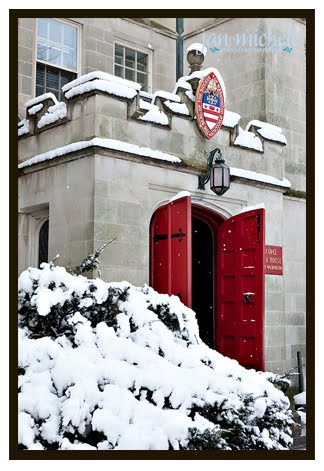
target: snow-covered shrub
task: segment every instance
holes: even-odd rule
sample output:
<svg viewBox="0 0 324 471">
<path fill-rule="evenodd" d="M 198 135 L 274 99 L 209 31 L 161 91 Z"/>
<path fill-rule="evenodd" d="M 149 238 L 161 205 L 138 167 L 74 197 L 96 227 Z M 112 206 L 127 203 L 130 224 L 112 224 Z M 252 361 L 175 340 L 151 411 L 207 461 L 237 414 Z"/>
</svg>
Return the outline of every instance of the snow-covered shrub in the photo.
<svg viewBox="0 0 324 471">
<path fill-rule="evenodd" d="M 19 276 L 19 447 L 25 449 L 157 450 L 258 449 L 288 449 L 292 442 L 290 428 L 292 422 L 288 398 L 261 373 L 245 369 L 236 362 L 207 347 L 201 340 L 194 312 L 182 304 L 178 297 L 159 294 L 149 287 L 135 287 L 128 283 L 107 283 L 99 279 L 92 280 L 69 273 L 62 267 L 55 267 L 51 264 L 43 264 L 41 269 L 29 268 Z"/>
</svg>

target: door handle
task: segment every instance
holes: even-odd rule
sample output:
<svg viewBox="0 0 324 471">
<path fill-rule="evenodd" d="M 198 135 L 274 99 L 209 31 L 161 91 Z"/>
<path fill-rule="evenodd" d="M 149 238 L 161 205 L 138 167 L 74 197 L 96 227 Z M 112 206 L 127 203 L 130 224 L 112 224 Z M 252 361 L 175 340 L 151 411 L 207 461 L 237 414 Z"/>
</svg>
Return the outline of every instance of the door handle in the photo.
<svg viewBox="0 0 324 471">
<path fill-rule="evenodd" d="M 251 299 L 249 294 L 246 294 L 244 300 L 245 304 L 249 304 L 251 301 Z"/>
</svg>

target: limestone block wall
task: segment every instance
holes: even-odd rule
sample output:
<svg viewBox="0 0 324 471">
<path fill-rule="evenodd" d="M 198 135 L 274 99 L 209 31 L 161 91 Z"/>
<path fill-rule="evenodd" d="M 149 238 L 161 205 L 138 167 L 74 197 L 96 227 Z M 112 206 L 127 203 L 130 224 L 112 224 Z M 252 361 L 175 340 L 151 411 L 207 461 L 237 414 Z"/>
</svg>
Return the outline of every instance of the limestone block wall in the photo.
<svg viewBox="0 0 324 471">
<path fill-rule="evenodd" d="M 252 119 L 257 117 L 262 121 L 265 117 L 260 114 L 265 108 L 266 100 L 265 94 L 264 69 L 264 55 L 251 52 L 234 52 L 237 47 L 236 39 L 236 35 L 242 33 L 255 33 L 256 30 L 262 31 L 263 19 L 237 18 L 233 18 L 222 22 L 220 21 L 213 24 L 209 24 L 209 28 L 199 32 L 195 35 L 189 34 L 185 41 L 185 51 L 190 44 L 197 42 L 200 43 L 204 42 L 207 49 L 207 53 L 204 63 L 204 68 L 211 67 L 216 67 L 221 73 L 228 89 L 231 91 L 227 94 L 226 107 L 229 109 L 237 112 L 242 116 L 244 126 Z M 211 48 L 216 48 L 220 50 L 212 52 Z"/>
<path fill-rule="evenodd" d="M 263 153 L 234 145 L 235 128 L 222 127 L 216 137 L 207 142 L 201 135 L 192 114 L 182 117 L 166 110 L 162 101 L 158 101 L 158 109 L 166 114 L 169 123 L 164 126 L 139 120 L 143 113 L 139 108 L 138 95 L 129 100 L 96 90 L 66 100 L 67 115 L 39 129 L 38 124 L 48 106 L 34 116 L 26 115 L 30 121 L 30 131 L 19 139 L 19 161 L 23 162 L 34 156 L 67 145 L 96 138 L 106 139 L 166 153 L 181 159 L 181 164 L 142 156 L 125 150 L 93 145 L 83 149 L 72 149 L 60 156 L 21 168 L 19 174 L 19 209 L 20 271 L 35 263 L 29 256 L 37 231 L 32 232 L 35 216 L 47 211 L 49 218 L 49 259 L 60 253 L 60 264 L 72 267 L 80 263 L 85 256 L 114 237 L 117 239 L 104 250 L 101 259 L 102 278 L 108 281 L 121 281 L 125 279 L 138 286 L 149 282 L 149 224 L 154 211 L 181 190 L 191 191 L 193 203 L 203 205 L 228 218 L 247 206 L 263 203 L 266 210 L 266 245 L 282 245 L 284 257 L 284 277 L 266 275 L 265 344 L 266 368 L 273 371 L 282 371 L 293 365 L 296 351 L 305 347 L 305 232 L 305 200 L 284 196 L 284 187 L 286 147 L 277 142 L 263 140 Z M 276 185 L 235 175 L 231 180 L 231 188 L 224 196 L 218 197 L 206 186 L 206 191 L 198 190 L 198 174 L 205 170 L 207 153 L 218 145 L 230 167 L 252 171 L 277 178 Z"/>
<path fill-rule="evenodd" d="M 68 18 L 79 26 L 81 43 L 79 47 L 80 57 L 78 74 L 82 75 L 95 70 L 99 70 L 114 74 L 114 40 L 128 43 L 130 47 L 143 47 L 151 57 L 153 74 L 150 79 L 150 91 L 161 89 L 172 91 L 176 80 L 175 69 L 175 34 L 169 27 L 149 28 L 123 18 Z M 36 18 L 19 18 L 18 23 L 18 107 L 20 118 L 24 117 L 24 103 L 35 96 L 36 50 Z M 170 57 L 172 57 L 172 66 L 170 69 Z"/>
<path fill-rule="evenodd" d="M 35 18 L 20 18 L 18 21 L 18 114 L 22 119 L 24 116 L 25 108 L 25 104 L 35 93 L 34 77 L 35 75 Z"/>
<path fill-rule="evenodd" d="M 242 116 L 241 124 L 244 128 L 251 119 L 259 119 L 276 125 L 282 128 L 289 144 L 285 161 L 285 170 L 287 178 L 292 182 L 293 187 L 305 191 L 306 155 L 306 34 L 305 22 L 297 19 L 281 18 L 233 18 L 216 21 L 196 34 L 190 33 L 186 36 L 185 49 L 192 43 L 204 41 L 207 48 L 207 55 L 204 62 L 204 67 L 216 67 L 221 73 L 229 91 L 226 104 L 227 109 L 237 112 Z M 269 44 L 275 47 L 276 52 L 261 53 L 254 50 L 260 47 L 260 39 L 262 44 Z M 288 50 L 284 50 L 287 43 L 291 46 Z M 278 45 L 281 37 L 282 47 Z M 216 46 L 219 50 L 212 51 Z"/>
<path fill-rule="evenodd" d="M 284 277 L 266 275 L 265 347 L 266 369 L 272 371 L 283 371 L 293 363 L 296 350 L 304 348 L 304 325 L 305 315 L 303 303 L 305 288 L 299 278 L 303 276 L 302 267 L 304 241 L 302 232 L 298 243 L 300 259 L 296 260 L 293 235 L 303 223 L 301 208 L 303 204 L 297 199 L 285 198 L 280 191 L 235 181 L 225 196 L 217 197 L 207 187 L 205 192 L 197 191 L 197 175 L 183 171 L 176 171 L 171 167 L 112 156 L 107 151 L 57 163 L 29 173 L 20 179 L 20 212 L 24 215 L 48 201 L 50 221 L 50 258 L 60 252 L 60 263 L 74 267 L 91 251 L 113 238 L 118 238 L 104 250 L 101 259 L 101 276 L 108 281 L 121 281 L 125 279 L 137 285 L 149 282 L 149 224 L 154 211 L 178 192 L 185 189 L 190 191 L 194 203 L 203 205 L 228 217 L 239 212 L 245 206 L 263 203 L 266 209 L 266 243 L 270 245 L 282 245 L 284 255 Z M 301 214 L 297 221 L 293 215 L 297 212 Z M 299 265 L 298 279 L 295 269 Z M 20 237 L 24 237 L 24 227 Z M 35 189 L 31 195 L 30 188 Z"/>
<path fill-rule="evenodd" d="M 170 111 L 166 112 L 164 105 L 160 101 L 159 108 L 168 118 L 169 124 L 164 126 L 150 122 L 138 120 L 144 113 L 139 111 L 139 100 L 138 95 L 132 100 L 124 99 L 98 91 L 94 91 L 67 101 L 67 116 L 40 129 L 37 124 L 46 111 L 46 106 L 38 113 L 32 116 L 27 115 L 30 132 L 22 137 L 18 143 L 19 153 L 19 160 L 25 160 L 35 155 L 35 148 L 40 155 L 56 147 L 52 142 L 58 142 L 60 147 L 77 142 L 88 140 L 95 137 L 115 139 L 119 141 L 146 147 L 179 157 L 188 168 L 195 172 L 200 171 L 206 167 L 206 160 L 210 151 L 216 147 L 220 147 L 228 164 L 236 168 L 244 168 L 255 172 L 267 174 L 279 179 L 284 178 L 284 160 L 287 152 L 286 147 L 279 143 L 267 140 L 258 135 L 262 143 L 263 152 L 256 151 L 250 148 L 244 148 L 233 144 L 237 135 L 239 124 L 232 128 L 223 126 L 214 138 L 207 140 L 203 139 L 193 115 L 194 104 L 189 99 L 186 103 L 192 114 L 188 116 L 180 116 Z"/>
<path fill-rule="evenodd" d="M 58 262 L 64 266 L 75 266 L 80 263 L 85 256 L 93 251 L 93 228 L 94 214 L 93 205 L 94 183 L 94 159 L 86 157 L 80 160 L 69 161 L 62 165 L 49 166 L 38 172 L 32 172 L 18 180 L 18 203 L 20 222 L 19 272 L 31 265 L 37 264 L 37 253 L 31 260 L 30 252 L 37 243 L 35 239 L 38 235 L 37 231 L 30 233 L 28 227 L 40 208 L 48 208 L 49 230 L 49 260 L 53 259 L 57 254 L 61 255 Z"/>
<path fill-rule="evenodd" d="M 287 177 L 292 183 L 294 187 L 305 191 L 306 157 L 306 50 L 305 24 L 291 19 L 289 24 L 285 19 L 269 19 L 266 25 L 278 34 L 290 27 L 290 35 L 296 37 L 291 53 L 269 54 L 265 56 L 266 99 L 265 120 L 272 122 L 283 128 L 289 144 L 287 148 L 287 158 L 285 162 L 285 172 Z"/>
<path fill-rule="evenodd" d="M 289 197 L 284 197 L 283 203 L 285 216 L 283 228 L 284 243 L 285 247 L 284 259 L 285 307 L 286 351 L 287 363 L 289 367 L 297 367 L 297 351 L 301 351 L 304 358 L 306 358 L 306 317 L 307 313 L 306 298 L 306 205 L 304 201 Z"/>
</svg>

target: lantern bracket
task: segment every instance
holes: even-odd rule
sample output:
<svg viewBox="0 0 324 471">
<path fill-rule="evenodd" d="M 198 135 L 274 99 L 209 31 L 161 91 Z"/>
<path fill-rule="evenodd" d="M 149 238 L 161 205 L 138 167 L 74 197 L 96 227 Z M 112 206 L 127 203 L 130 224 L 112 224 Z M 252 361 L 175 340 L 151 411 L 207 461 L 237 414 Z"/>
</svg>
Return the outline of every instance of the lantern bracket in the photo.
<svg viewBox="0 0 324 471">
<path fill-rule="evenodd" d="M 216 157 L 216 161 L 224 164 L 224 160 L 222 158 L 222 153 L 220 149 L 216 148 L 211 151 L 207 160 L 207 171 L 205 175 L 198 176 L 198 189 L 203 190 L 205 190 L 205 186 L 206 184 L 210 179 L 213 160 L 216 152 L 218 153 L 218 156 Z"/>
</svg>

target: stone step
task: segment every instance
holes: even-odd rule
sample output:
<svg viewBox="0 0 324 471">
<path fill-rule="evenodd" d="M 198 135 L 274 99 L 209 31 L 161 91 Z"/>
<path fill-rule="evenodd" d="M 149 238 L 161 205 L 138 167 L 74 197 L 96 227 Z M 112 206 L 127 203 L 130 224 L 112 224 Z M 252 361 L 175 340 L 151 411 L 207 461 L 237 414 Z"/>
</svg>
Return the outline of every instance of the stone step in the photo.
<svg viewBox="0 0 324 471">
<path fill-rule="evenodd" d="M 301 436 L 295 437 L 294 436 L 293 442 L 293 446 L 292 444 L 291 450 L 306 449 L 306 435 Z"/>
</svg>

